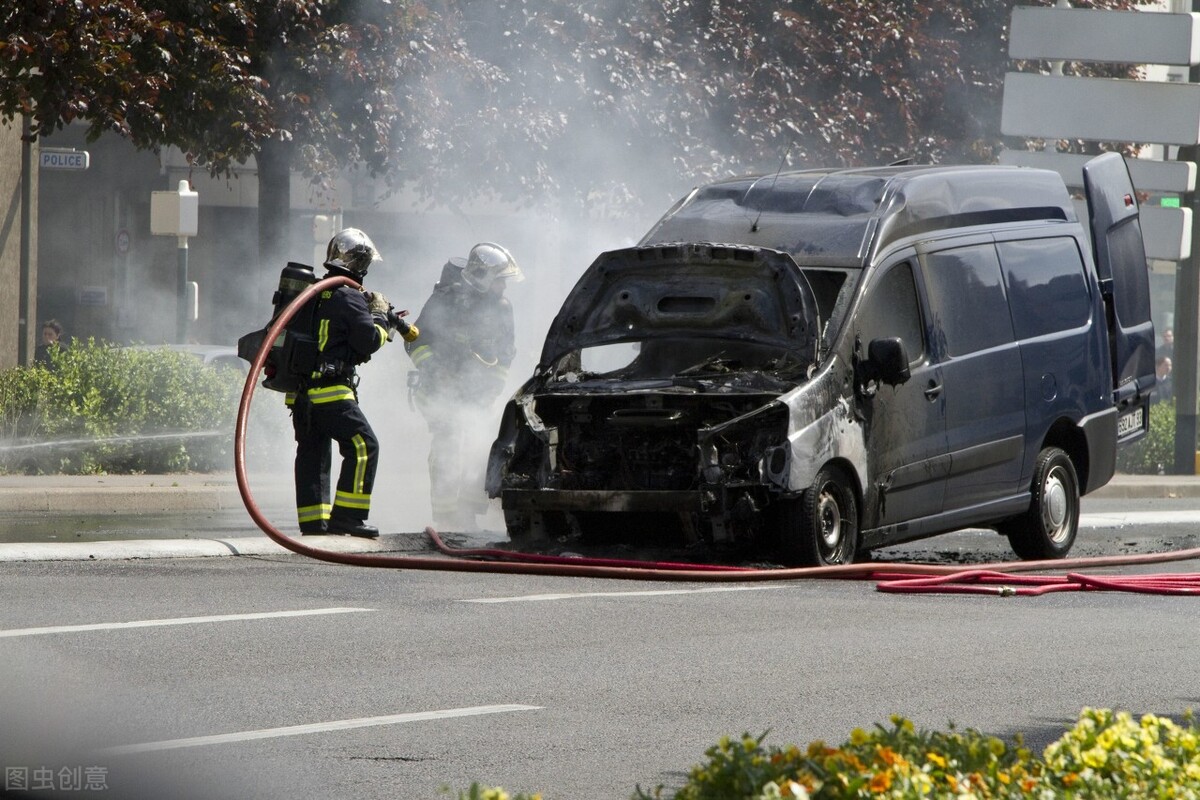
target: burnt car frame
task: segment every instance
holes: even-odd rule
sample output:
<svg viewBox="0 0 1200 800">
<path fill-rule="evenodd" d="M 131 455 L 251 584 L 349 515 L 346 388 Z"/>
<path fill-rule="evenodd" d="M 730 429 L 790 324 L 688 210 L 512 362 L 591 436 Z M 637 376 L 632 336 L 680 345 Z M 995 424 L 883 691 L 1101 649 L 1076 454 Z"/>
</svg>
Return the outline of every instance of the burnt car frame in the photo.
<svg viewBox="0 0 1200 800">
<path fill-rule="evenodd" d="M 1057 172 L 1002 166 L 904 166 L 800 171 L 722 181 L 694 190 L 666 213 L 637 246 L 601 254 L 575 285 L 552 324 L 533 375 L 506 405 L 490 456 L 486 490 L 500 500 L 513 541 L 617 532 L 635 539 L 674 529 L 690 542 L 766 545 L 785 564 L 846 564 L 869 550 L 967 527 L 991 527 L 1004 534 L 1022 559 L 1065 556 L 1077 533 L 1080 497 L 1110 481 L 1118 446 L 1146 433 L 1154 372 L 1148 280 L 1136 199 L 1122 157 L 1110 153 L 1086 165 L 1086 223 Z"/>
</svg>

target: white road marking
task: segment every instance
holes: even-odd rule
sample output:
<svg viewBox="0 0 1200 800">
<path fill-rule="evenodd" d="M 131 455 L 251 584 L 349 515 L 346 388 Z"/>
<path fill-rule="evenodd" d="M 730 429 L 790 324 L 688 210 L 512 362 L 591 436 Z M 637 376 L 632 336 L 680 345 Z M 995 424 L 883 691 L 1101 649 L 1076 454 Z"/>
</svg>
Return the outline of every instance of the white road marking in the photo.
<svg viewBox="0 0 1200 800">
<path fill-rule="evenodd" d="M 1192 510 L 1174 511 L 1109 512 L 1088 513 L 1080 516 L 1080 528 L 1106 528 L 1154 524 L 1200 523 L 1200 511 Z"/>
<path fill-rule="evenodd" d="M 103 755 L 122 755 L 289 736 L 385 725 L 522 711 L 541 710 L 540 706 L 516 705 L 490 705 L 372 717 L 274 728 L 128 745 L 102 749 L 97 753 Z"/>
<path fill-rule="evenodd" d="M 722 592 L 756 591 L 779 590 L 787 587 L 782 586 L 723 586 L 709 588 L 662 590 L 564 593 L 487 598 L 466 599 L 459 602 L 489 604 L 519 602 L 532 602 L 601 597 L 640 597 Z"/>
<path fill-rule="evenodd" d="M 157 619 L 122 622 L 0 630 L 0 638 L 89 631 L 194 624 L 218 622 L 296 617 L 373 611 L 375 609 L 348 607 L 335 607 L 319 609 L 223 615 L 164 619 Z"/>
</svg>

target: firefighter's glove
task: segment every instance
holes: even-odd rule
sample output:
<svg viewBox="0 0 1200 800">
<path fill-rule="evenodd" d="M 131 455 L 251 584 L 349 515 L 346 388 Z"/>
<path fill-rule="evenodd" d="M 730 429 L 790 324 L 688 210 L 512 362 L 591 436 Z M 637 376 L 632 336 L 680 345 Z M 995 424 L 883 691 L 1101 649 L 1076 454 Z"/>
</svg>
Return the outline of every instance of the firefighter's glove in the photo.
<svg viewBox="0 0 1200 800">
<path fill-rule="evenodd" d="M 372 315 L 381 315 L 386 317 L 391 307 L 391 305 L 385 295 L 380 292 L 372 292 L 368 294 L 368 309 Z"/>
</svg>

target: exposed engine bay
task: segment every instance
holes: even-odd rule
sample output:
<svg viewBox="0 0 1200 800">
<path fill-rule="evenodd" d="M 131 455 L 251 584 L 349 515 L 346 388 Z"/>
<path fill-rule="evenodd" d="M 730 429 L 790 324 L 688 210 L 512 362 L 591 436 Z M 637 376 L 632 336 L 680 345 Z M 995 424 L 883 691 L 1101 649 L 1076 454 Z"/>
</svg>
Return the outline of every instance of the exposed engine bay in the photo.
<svg viewBox="0 0 1200 800">
<path fill-rule="evenodd" d="M 601 256 L 571 293 L 551 328 L 536 373 L 508 405 L 489 463 L 488 494 L 500 497 L 513 541 L 574 535 L 588 537 L 615 530 L 634 535 L 681 535 L 684 542 L 731 542 L 755 538 L 771 495 L 786 488 L 788 409 L 776 399 L 810 378 L 818 359 L 819 315 L 817 297 L 791 257 L 778 252 L 704 245 L 618 250 Z"/>
</svg>

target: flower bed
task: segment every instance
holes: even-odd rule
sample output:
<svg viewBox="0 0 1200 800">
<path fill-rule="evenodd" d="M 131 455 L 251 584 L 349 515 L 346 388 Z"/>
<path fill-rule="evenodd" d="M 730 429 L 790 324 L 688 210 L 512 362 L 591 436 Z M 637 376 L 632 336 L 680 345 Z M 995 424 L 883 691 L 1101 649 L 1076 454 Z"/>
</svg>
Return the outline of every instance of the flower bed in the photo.
<svg viewBox="0 0 1200 800">
<path fill-rule="evenodd" d="M 651 791 L 636 790 L 632 800 L 743 800 L 884 798 L 946 800 L 988 800 L 997 799 L 1078 800 L 1143 799 L 1200 800 L 1200 731 L 1190 710 L 1178 722 L 1149 714 L 1136 719 L 1129 712 L 1084 708 L 1077 722 L 1038 757 L 1022 745 L 1020 737 L 1011 743 L 974 731 L 922 732 L 902 717 L 893 717 L 890 726 L 878 726 L 872 731 L 857 729 L 837 748 L 817 740 L 802 749 L 794 745 L 779 747 L 763 745 L 766 735 L 723 739 L 706 752 L 706 760 L 692 768 L 685 786 L 670 792 L 660 786 Z M 459 800 L 539 800 L 541 795 L 515 794 L 476 784 L 459 795 Z"/>
</svg>

